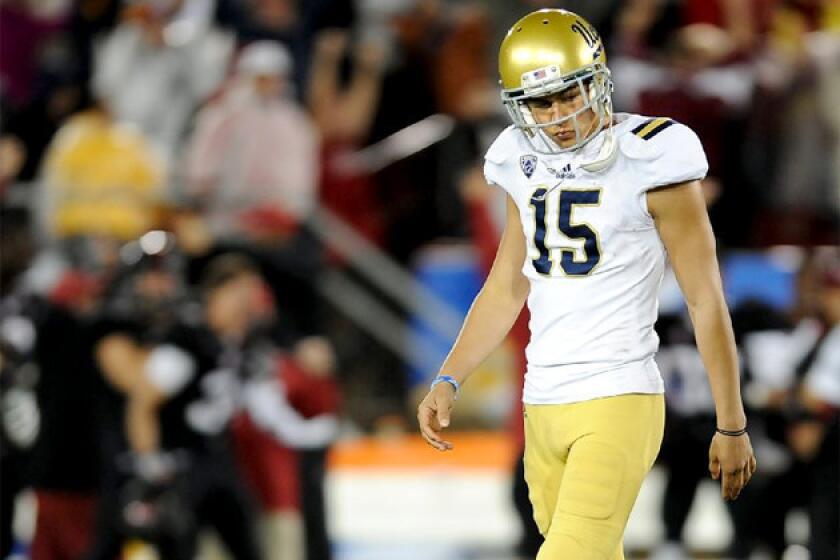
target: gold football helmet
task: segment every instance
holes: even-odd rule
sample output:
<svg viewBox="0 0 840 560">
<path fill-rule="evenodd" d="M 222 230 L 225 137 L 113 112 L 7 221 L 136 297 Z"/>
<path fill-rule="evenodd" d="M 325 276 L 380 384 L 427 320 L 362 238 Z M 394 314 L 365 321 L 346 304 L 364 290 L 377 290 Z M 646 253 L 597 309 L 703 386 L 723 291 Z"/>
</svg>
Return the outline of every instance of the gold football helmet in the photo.
<svg viewBox="0 0 840 560">
<path fill-rule="evenodd" d="M 501 45 L 499 55 L 499 66 L 502 100 L 516 126 L 522 130 L 534 150 L 543 153 L 552 154 L 577 150 L 591 140 L 610 123 L 612 116 L 611 96 L 613 85 L 606 63 L 606 56 L 600 36 L 591 24 L 576 14 L 562 9 L 544 9 L 526 15 L 511 27 Z M 577 87 L 585 104 L 572 114 L 547 123 L 537 124 L 527 104 L 528 100 L 562 91 L 570 87 Z M 562 148 L 541 131 L 545 128 L 562 124 L 570 120 L 577 138 L 573 146 Z M 595 127 L 590 130 L 582 130 L 578 120 L 579 115 L 590 109 L 596 114 Z"/>
</svg>

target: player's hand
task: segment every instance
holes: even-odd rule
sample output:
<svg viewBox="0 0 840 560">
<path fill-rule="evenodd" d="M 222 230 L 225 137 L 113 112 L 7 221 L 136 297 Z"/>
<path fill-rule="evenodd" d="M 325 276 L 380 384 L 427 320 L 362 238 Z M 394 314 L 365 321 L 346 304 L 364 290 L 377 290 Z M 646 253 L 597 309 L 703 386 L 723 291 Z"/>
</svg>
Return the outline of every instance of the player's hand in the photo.
<svg viewBox="0 0 840 560">
<path fill-rule="evenodd" d="M 756 470 L 757 464 L 748 434 L 745 433 L 739 436 L 727 436 L 716 432 L 709 448 L 709 470 L 713 479 L 721 481 L 721 494 L 724 500 L 733 500 L 737 498 Z"/>
<path fill-rule="evenodd" d="M 442 439 L 442 430 L 449 426 L 451 414 L 455 398 L 455 390 L 450 383 L 440 383 L 428 393 L 419 406 L 417 415 L 421 434 L 430 445 L 440 451 L 448 451 L 454 447 L 451 443 Z"/>
</svg>

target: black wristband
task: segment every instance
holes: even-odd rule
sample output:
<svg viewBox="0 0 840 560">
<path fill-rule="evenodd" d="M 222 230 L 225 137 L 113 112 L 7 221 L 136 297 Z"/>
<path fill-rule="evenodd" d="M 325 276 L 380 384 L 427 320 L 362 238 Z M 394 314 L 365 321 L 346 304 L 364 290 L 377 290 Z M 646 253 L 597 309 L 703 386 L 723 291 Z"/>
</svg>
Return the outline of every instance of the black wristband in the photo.
<svg viewBox="0 0 840 560">
<path fill-rule="evenodd" d="M 747 429 L 746 425 L 743 429 L 731 431 L 729 430 L 723 430 L 719 428 L 716 428 L 716 432 L 726 436 L 736 437 L 747 433 Z"/>
</svg>

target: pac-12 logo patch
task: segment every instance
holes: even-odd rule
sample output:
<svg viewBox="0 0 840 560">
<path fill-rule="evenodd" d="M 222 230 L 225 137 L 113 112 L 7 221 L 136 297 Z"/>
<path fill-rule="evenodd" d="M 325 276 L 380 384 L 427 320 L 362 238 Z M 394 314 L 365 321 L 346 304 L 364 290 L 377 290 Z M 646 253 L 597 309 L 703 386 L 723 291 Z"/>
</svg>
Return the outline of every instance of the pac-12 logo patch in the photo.
<svg viewBox="0 0 840 560">
<path fill-rule="evenodd" d="M 526 177 L 530 179 L 536 169 L 537 157 L 529 154 L 530 155 L 524 155 L 520 157 L 520 166 L 522 171 Z"/>
</svg>

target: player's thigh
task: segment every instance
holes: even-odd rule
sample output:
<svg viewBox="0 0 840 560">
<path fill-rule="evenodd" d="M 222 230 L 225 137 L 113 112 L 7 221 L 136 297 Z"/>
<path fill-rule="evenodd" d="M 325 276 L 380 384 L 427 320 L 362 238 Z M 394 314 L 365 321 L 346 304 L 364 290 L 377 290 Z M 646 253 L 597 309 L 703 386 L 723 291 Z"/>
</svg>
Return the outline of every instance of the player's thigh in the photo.
<svg viewBox="0 0 840 560">
<path fill-rule="evenodd" d="M 557 547 L 555 554 L 564 553 L 563 547 L 579 546 L 592 553 L 591 558 L 620 558 L 615 551 L 620 549 L 624 528 L 645 477 L 652 465 L 661 442 L 664 419 L 664 406 L 660 395 L 628 395 L 584 403 L 578 408 L 576 421 L 585 427 L 581 436 L 574 441 L 569 451 L 547 542 L 547 548 Z"/>
<path fill-rule="evenodd" d="M 562 457 L 554 453 L 547 436 L 555 432 L 550 421 L 552 415 L 547 413 L 547 406 L 528 406 L 525 421 L 525 450 L 523 459 L 524 475 L 528 488 L 528 496 L 533 509 L 534 520 L 541 534 L 547 535 L 556 506 L 557 498 L 563 475 L 565 464 Z"/>
</svg>

